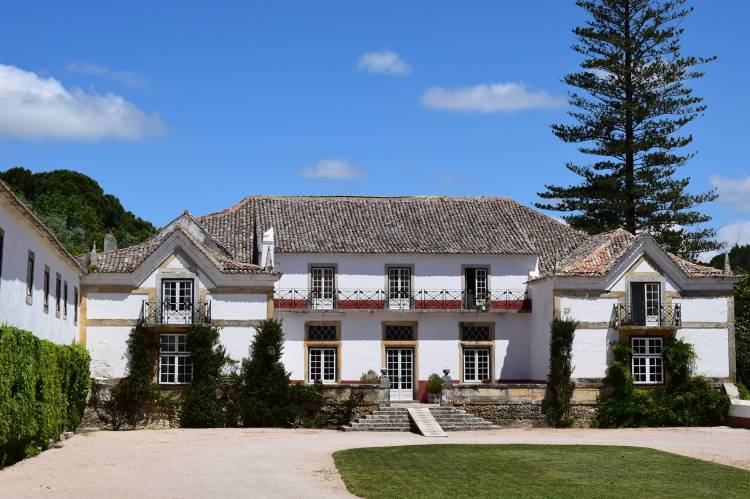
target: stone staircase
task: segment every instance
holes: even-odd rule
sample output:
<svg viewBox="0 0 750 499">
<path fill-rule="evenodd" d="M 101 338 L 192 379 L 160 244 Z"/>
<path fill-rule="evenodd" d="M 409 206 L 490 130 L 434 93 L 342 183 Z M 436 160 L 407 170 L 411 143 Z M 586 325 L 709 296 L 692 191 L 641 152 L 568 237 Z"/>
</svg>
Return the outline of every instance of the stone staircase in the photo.
<svg viewBox="0 0 750 499">
<path fill-rule="evenodd" d="M 407 407 L 392 406 L 376 410 L 351 422 L 348 426 L 341 427 L 345 431 L 415 431 L 410 419 Z M 458 431 L 468 431 L 497 429 L 497 426 L 484 419 L 475 416 L 457 408 L 445 406 L 429 406 L 429 410 L 442 429 L 447 432 Z"/>
</svg>

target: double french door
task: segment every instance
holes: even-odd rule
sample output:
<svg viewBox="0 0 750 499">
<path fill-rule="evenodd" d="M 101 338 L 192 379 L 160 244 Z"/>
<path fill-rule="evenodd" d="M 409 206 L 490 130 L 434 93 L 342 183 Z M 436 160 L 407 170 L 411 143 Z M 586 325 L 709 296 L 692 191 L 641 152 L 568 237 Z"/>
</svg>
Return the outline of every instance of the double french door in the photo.
<svg viewBox="0 0 750 499">
<path fill-rule="evenodd" d="M 193 321 L 193 279 L 162 279 L 162 301 L 161 312 L 163 324 L 191 324 Z"/>
<path fill-rule="evenodd" d="M 414 350 L 411 348 L 388 348 L 386 351 L 386 367 L 388 376 L 390 380 L 390 399 L 393 401 L 410 401 L 414 399 Z"/>
<path fill-rule="evenodd" d="M 488 268 L 466 268 L 464 277 L 465 279 L 465 291 L 464 305 L 466 309 L 484 309 L 489 306 Z"/>
<path fill-rule="evenodd" d="M 311 270 L 311 308 L 316 309 L 333 309 L 335 304 L 335 267 L 313 267 Z"/>
<path fill-rule="evenodd" d="M 390 267 L 388 270 L 388 308 L 398 310 L 407 310 L 411 308 L 411 269 L 407 267 Z"/>
<path fill-rule="evenodd" d="M 631 283 L 631 311 L 633 323 L 637 325 L 654 326 L 659 325 L 661 321 L 661 291 L 659 282 L 639 282 L 635 283 Z"/>
</svg>

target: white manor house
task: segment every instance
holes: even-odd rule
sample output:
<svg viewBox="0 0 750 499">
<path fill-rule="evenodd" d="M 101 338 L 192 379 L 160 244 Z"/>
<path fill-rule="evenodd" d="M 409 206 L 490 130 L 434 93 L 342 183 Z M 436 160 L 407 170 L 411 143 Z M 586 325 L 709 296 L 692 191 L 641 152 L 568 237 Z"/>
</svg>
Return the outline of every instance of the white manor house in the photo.
<svg viewBox="0 0 750 499">
<path fill-rule="evenodd" d="M 185 212 L 140 245 L 119 249 L 113 237 L 106 238 L 103 249 L 74 259 L 10 190 L 0 181 L 0 323 L 10 323 L 62 344 L 78 340 L 90 350 L 93 377 L 123 377 L 127 370 L 126 340 L 133 326 L 141 325 L 161 336 L 157 382 L 171 385 L 191 382 L 191 354 L 185 350 L 184 331 L 189 324 L 206 323 L 220 328 L 221 341 L 233 359 L 245 358 L 257 325 L 266 318 L 282 319 L 286 342 L 282 358 L 294 382 L 338 384 L 358 383 L 363 372 L 386 370 L 391 382 L 391 400 L 421 399 L 428 375 L 448 370 L 459 384 L 545 383 L 548 374 L 550 323 L 555 316 L 578 320 L 573 347 L 574 379 L 595 384 L 604 377 L 614 341 L 630 342 L 635 354 L 631 363 L 636 383 L 655 385 L 666 381 L 660 351 L 666 339 L 677 337 L 692 343 L 698 356 L 695 372 L 718 382 L 735 380 L 733 286 L 738 281 L 728 268 L 720 270 L 692 263 L 664 251 L 648 234 L 634 235 L 620 229 L 591 237 L 510 199 L 497 197 L 451 197 L 251 196 L 225 211 L 197 217 Z"/>
</svg>

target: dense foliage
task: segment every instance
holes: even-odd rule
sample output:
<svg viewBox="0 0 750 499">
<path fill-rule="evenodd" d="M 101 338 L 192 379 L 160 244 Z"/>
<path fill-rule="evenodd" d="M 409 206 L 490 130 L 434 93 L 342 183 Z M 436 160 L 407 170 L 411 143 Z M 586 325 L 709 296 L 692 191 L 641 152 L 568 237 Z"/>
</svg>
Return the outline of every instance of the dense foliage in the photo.
<svg viewBox="0 0 750 499">
<path fill-rule="evenodd" d="M 180 412 L 180 426 L 185 427 L 223 427 L 227 425 L 227 411 L 217 395 L 220 393 L 222 377 L 226 366 L 232 363 L 227 355 L 224 347 L 220 345 L 218 330 L 214 327 L 202 325 L 194 325 L 187 330 L 186 347 L 191 356 L 193 368 L 193 382 L 187 387 Z"/>
<path fill-rule="evenodd" d="M 747 387 L 750 387 L 750 273 L 745 272 L 741 272 L 739 281 L 735 287 L 735 293 L 734 297 L 735 303 L 735 336 L 736 358 L 736 366 L 737 380 Z"/>
<path fill-rule="evenodd" d="M 590 233 L 598 233 L 622 227 L 631 232 L 649 232 L 670 252 L 694 260 L 701 251 L 718 249 L 714 230 L 703 226 L 711 217 L 696 210 L 697 205 L 716 199 L 715 191 L 694 194 L 688 190 L 690 178 L 677 178 L 676 174 L 694 154 L 681 150 L 692 143 L 692 134 L 680 134 L 683 128 L 705 111 L 706 107 L 685 83 L 704 76 L 696 67 L 714 59 L 683 55 L 681 50 L 682 22 L 691 9 L 684 6 L 686 0 L 576 0 L 588 16 L 585 25 L 574 29 L 577 39 L 572 49 L 583 57 L 580 71 L 566 75 L 563 81 L 573 88 L 569 97 L 574 123 L 552 125 L 553 133 L 564 142 L 580 144 L 578 151 L 593 158 L 589 164 L 567 164 L 568 169 L 580 178 L 579 185 L 565 186 L 548 185 L 540 196 L 549 202 L 536 204 L 541 208 L 569 213 L 563 217 L 572 226 Z"/>
<path fill-rule="evenodd" d="M 617 344 L 613 347 L 614 361 L 608 368 L 605 383 L 612 394 L 603 398 L 598 407 L 597 424 L 601 427 L 621 427 L 700 426 L 719 425 L 725 422 L 729 406 L 729 399 L 723 391 L 715 388 L 705 379 L 691 376 L 692 367 L 695 359 L 695 352 L 690 344 L 681 340 L 673 340 L 663 348 L 664 365 L 668 380 L 668 384 L 648 389 L 636 389 L 630 369 L 632 351 L 627 345 Z"/>
<path fill-rule="evenodd" d="M 750 272 L 750 245 L 734 245 L 729 252 L 729 261 L 732 270 L 739 271 Z M 710 261 L 710 265 L 719 269 L 723 269 L 725 254 L 721 253 L 712 258 Z"/>
<path fill-rule="evenodd" d="M 127 342 L 128 352 L 128 376 L 115 381 L 94 384 L 89 402 L 101 423 L 114 430 L 126 428 L 132 429 L 162 418 L 173 419 L 177 402 L 170 394 L 162 391 L 154 381 L 159 338 L 157 334 L 151 333 L 138 325 L 132 329 Z"/>
<path fill-rule="evenodd" d="M 551 323 L 550 350 L 550 372 L 548 376 L 547 395 L 545 402 L 546 416 L 551 426 L 558 427 L 570 427 L 573 422 L 571 407 L 571 399 L 576 385 L 571 379 L 572 369 L 572 344 L 578 323 L 570 319 L 555 319 Z"/>
<path fill-rule="evenodd" d="M 289 374 L 281 361 L 284 343 L 284 336 L 281 323 L 272 318 L 261 323 L 250 347 L 250 358 L 244 359 L 242 365 L 241 384 L 238 388 L 241 402 L 240 412 L 243 426 L 258 427 L 288 427 L 295 419 L 295 409 L 292 403 L 292 391 Z"/>
<path fill-rule="evenodd" d="M 78 255 L 90 250 L 95 240 L 100 250 L 105 233 L 112 232 L 121 247 L 137 244 L 145 239 L 155 231 L 154 226 L 124 209 L 118 199 L 113 195 L 105 194 L 97 182 L 84 174 L 67 170 L 33 173 L 28 169 L 17 167 L 0 173 L 0 178 L 8 184 L 14 192 L 20 196 L 55 235 L 71 254 Z"/>
<path fill-rule="evenodd" d="M 74 430 L 80 422 L 88 389 L 90 357 L 81 345 L 57 345 L 49 341 L 37 339 L 32 333 L 7 326 L 0 326 L 0 468 L 45 449 L 66 430 Z"/>
</svg>

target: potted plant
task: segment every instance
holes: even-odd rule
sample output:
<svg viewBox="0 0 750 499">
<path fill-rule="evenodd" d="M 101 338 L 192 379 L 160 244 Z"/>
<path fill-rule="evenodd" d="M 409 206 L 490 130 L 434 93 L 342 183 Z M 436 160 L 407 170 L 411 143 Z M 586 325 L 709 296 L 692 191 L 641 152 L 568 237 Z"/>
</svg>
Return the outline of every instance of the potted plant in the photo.
<svg viewBox="0 0 750 499">
<path fill-rule="evenodd" d="M 442 380 L 439 374 L 433 373 L 428 378 L 426 384 L 426 388 L 427 398 L 429 403 L 439 403 L 441 398 L 442 390 Z"/>
</svg>

